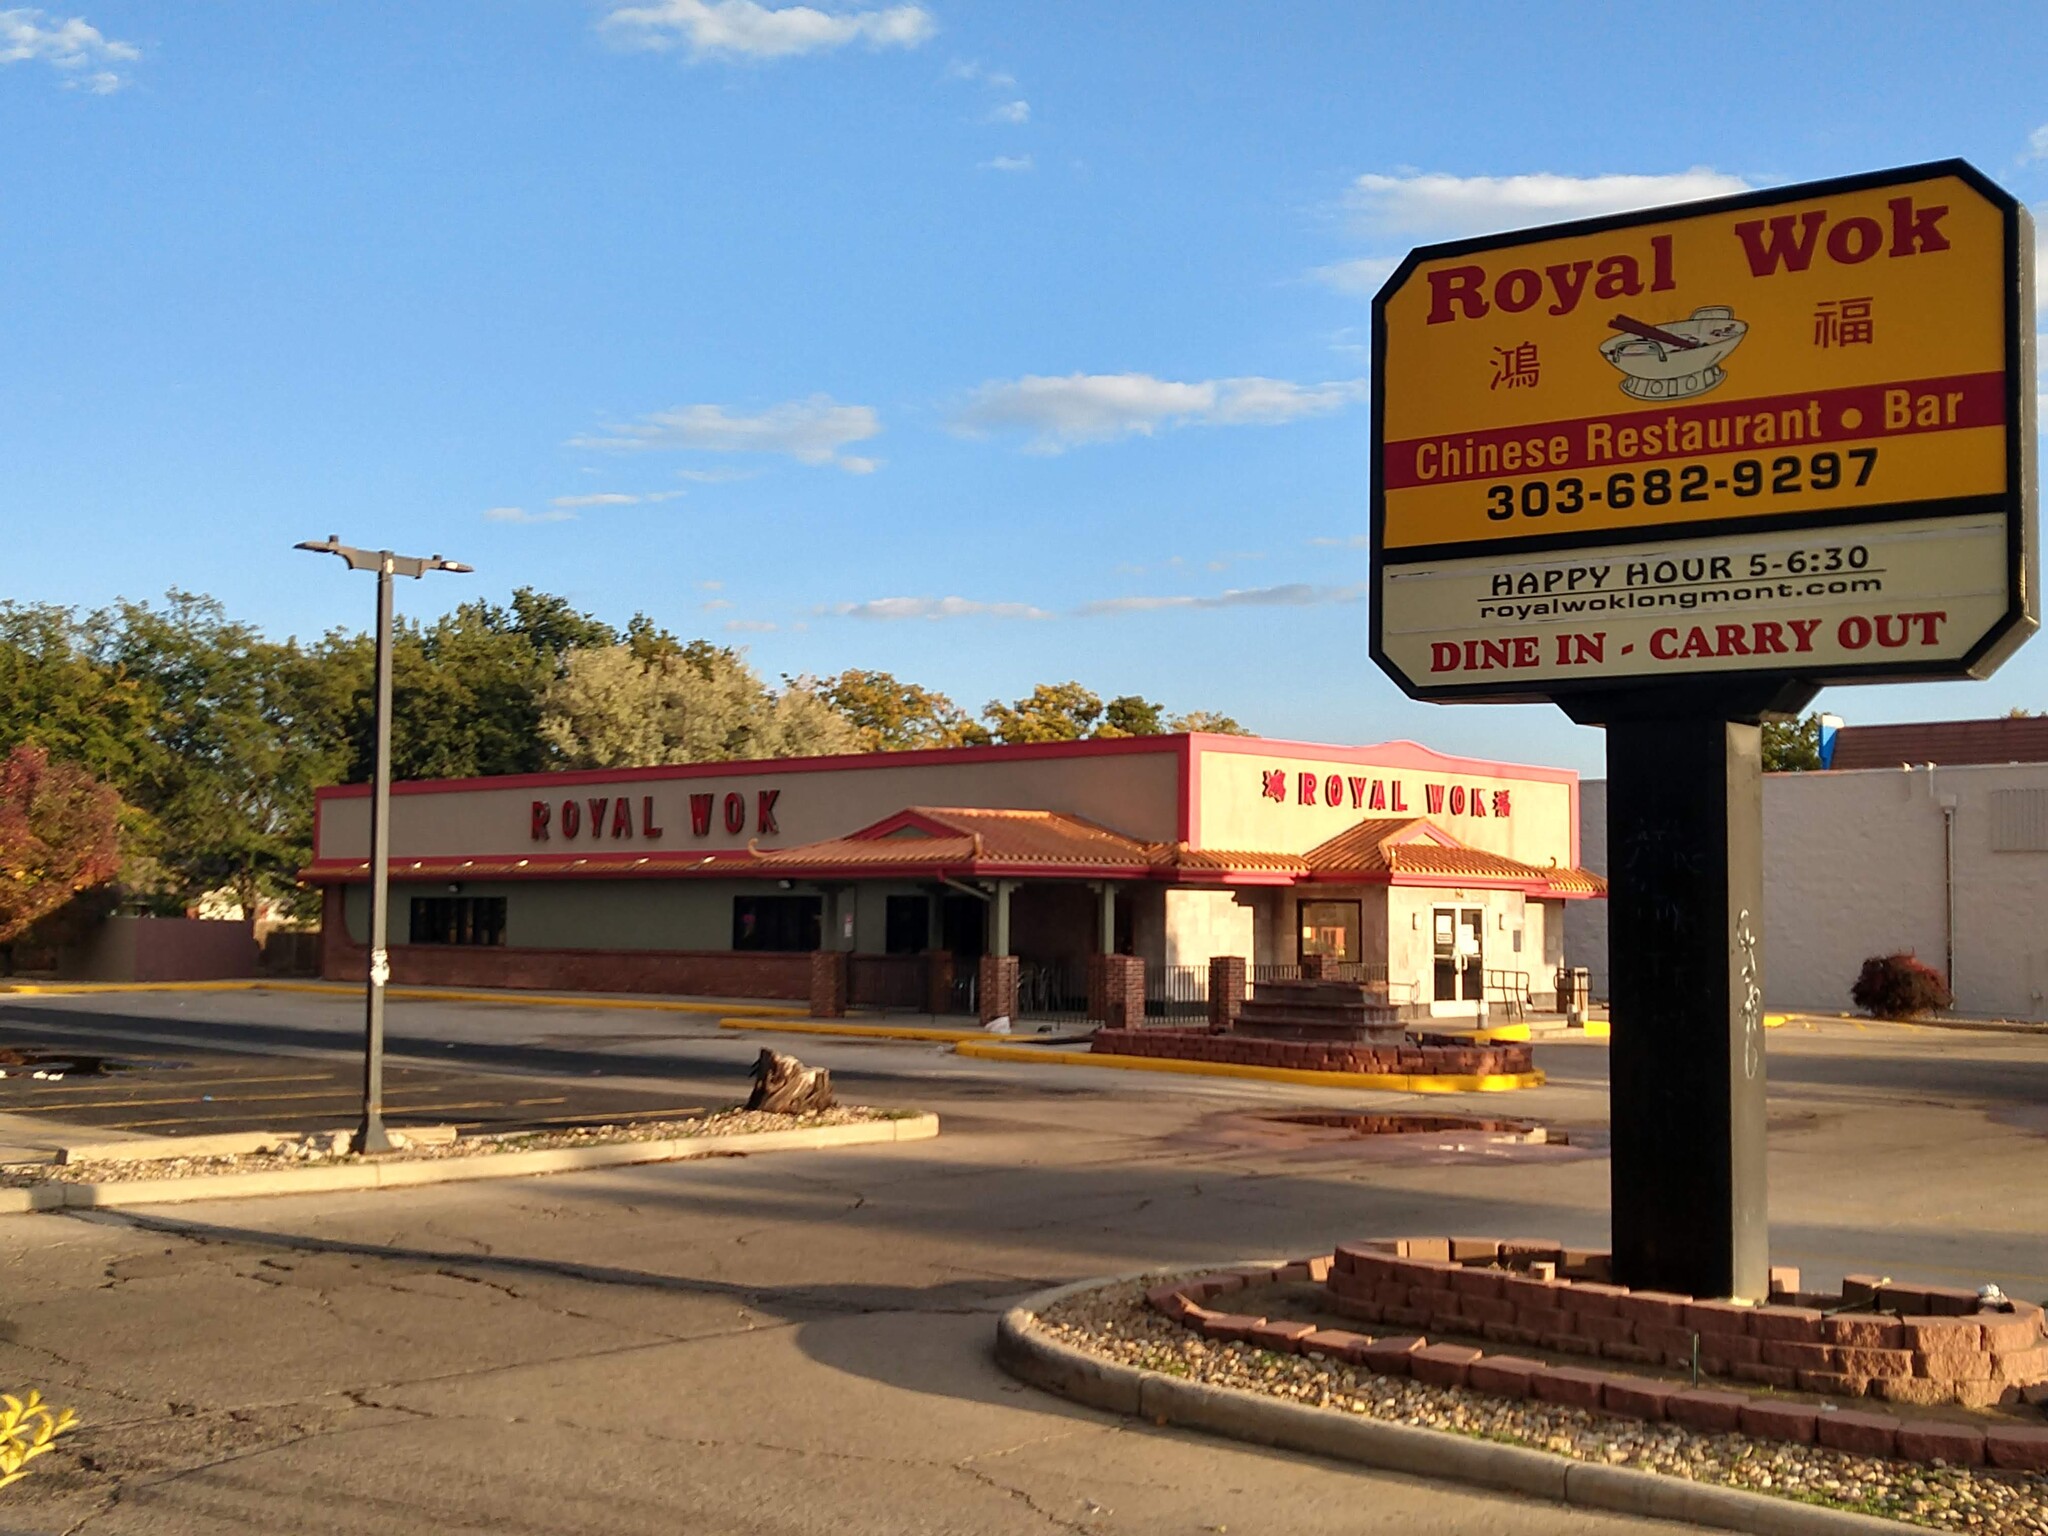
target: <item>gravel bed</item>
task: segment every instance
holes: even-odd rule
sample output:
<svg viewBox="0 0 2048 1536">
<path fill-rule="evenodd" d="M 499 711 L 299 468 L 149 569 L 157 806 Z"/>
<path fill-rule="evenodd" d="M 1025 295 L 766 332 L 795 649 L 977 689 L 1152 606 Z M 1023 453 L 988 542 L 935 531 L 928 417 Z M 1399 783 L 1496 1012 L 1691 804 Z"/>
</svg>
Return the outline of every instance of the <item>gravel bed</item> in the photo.
<svg viewBox="0 0 2048 1536">
<path fill-rule="evenodd" d="M 1631 1420 L 1378 1375 L 1342 1362 L 1275 1353 L 1245 1343 L 1210 1341 L 1148 1308 L 1143 1293 L 1163 1276 L 1075 1296 L 1048 1309 L 1040 1321 L 1049 1334 L 1065 1343 L 1136 1368 L 1252 1391 L 1379 1419 L 1545 1450 L 1581 1461 L 1609 1464 L 1846 1509 L 1942 1530 L 1967 1530 L 1997 1536 L 2044 1536 L 2048 1531 L 2048 1476 L 1916 1464 Z"/>
<path fill-rule="evenodd" d="M 540 1130 L 463 1136 L 446 1143 L 413 1145 L 375 1157 L 374 1161 L 425 1161 L 599 1145 L 741 1135 L 903 1118 L 905 1112 L 850 1106 L 810 1113 L 788 1114 L 732 1109 L 692 1118 L 595 1124 Z M 269 1171 L 306 1167 L 344 1165 L 366 1161 L 348 1150 L 349 1132 L 323 1132 L 283 1138 L 272 1148 L 245 1154 L 52 1164 L 0 1164 L 0 1187 L 18 1188 L 51 1183 L 108 1183 Z M 403 1137 L 403 1128 L 393 1128 L 394 1139 Z"/>
</svg>

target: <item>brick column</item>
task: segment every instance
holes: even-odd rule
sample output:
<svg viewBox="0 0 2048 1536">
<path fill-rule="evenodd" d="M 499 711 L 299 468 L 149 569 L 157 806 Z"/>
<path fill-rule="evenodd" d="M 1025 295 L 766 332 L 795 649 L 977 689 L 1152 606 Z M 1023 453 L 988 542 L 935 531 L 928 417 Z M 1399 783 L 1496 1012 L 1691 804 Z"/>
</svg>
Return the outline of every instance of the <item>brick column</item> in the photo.
<svg viewBox="0 0 2048 1536">
<path fill-rule="evenodd" d="M 1130 955 L 1107 955 L 1095 957 L 1102 965 L 1104 1011 L 1097 1016 L 1105 1026 L 1114 1029 L 1139 1029 L 1145 1025 L 1145 974 L 1143 958 Z"/>
<path fill-rule="evenodd" d="M 1211 1033 L 1225 1033 L 1231 1030 L 1246 994 L 1248 967 L 1244 957 L 1233 955 L 1211 957 L 1209 968 L 1208 999 L 1208 1020 Z"/>
<path fill-rule="evenodd" d="M 809 1002 L 812 1016 L 818 1018 L 840 1018 L 845 1016 L 847 1003 L 848 955 L 840 951 L 816 951 L 811 954 Z"/>
<path fill-rule="evenodd" d="M 954 957 L 944 949 L 926 953 L 926 1011 L 934 1017 L 950 1013 L 952 1005 L 952 985 L 954 973 Z"/>
<path fill-rule="evenodd" d="M 1110 1023 L 1109 980 L 1109 962 L 1116 957 L 1103 953 L 1089 955 L 1087 965 L 1087 979 L 1086 1016 L 1089 1021 L 1106 1026 Z"/>
<path fill-rule="evenodd" d="M 1019 975 L 1017 958 L 1013 956 L 984 955 L 979 962 L 978 990 L 979 994 L 979 1020 L 984 1025 L 1000 1017 L 1007 1017 L 1015 1021 L 1017 1004 Z"/>
<path fill-rule="evenodd" d="M 1301 977 L 1305 980 L 1320 980 L 1327 979 L 1329 960 L 1326 955 L 1304 955 L 1300 962 Z"/>
</svg>

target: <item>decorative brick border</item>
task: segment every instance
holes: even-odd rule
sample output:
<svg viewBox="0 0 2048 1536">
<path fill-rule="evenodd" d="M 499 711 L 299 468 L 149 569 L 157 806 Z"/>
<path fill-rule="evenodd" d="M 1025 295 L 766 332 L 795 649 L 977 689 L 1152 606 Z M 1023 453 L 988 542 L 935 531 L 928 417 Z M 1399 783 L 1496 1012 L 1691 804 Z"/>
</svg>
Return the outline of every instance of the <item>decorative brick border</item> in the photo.
<svg viewBox="0 0 2048 1536">
<path fill-rule="evenodd" d="M 1533 1051 L 1529 1045 L 1469 1045 L 1458 1043 L 1405 1042 L 1399 1045 L 1360 1045 L 1266 1039 L 1189 1030 L 1104 1028 L 1094 1034 L 1091 1050 L 1098 1053 L 1156 1057 L 1313 1071 L 1395 1075 L 1520 1075 L 1533 1071 Z"/>
<path fill-rule="evenodd" d="M 1333 1310 L 1406 1328 L 1418 1310 L 1433 1319 L 1441 1306 L 1451 1321 L 1430 1326 L 1457 1332 L 1485 1332 L 1461 1303 L 1531 1298 L 1532 1323 L 1491 1324 L 1524 1330 L 1524 1344 L 1639 1363 L 1690 1364 L 1692 1336 L 1699 1334 L 1703 1371 L 1710 1339 L 1726 1353 L 1760 1356 L 1766 1343 L 1804 1345 L 1829 1350 L 1827 1369 L 1806 1371 L 1808 1379 L 1849 1381 L 1878 1357 L 1903 1355 L 1916 1370 L 1974 1371 L 1964 1354 L 1985 1362 L 1988 1377 L 1878 1376 L 1864 1382 L 1917 1382 L 1942 1396 L 1881 1393 L 1894 1402 L 2048 1401 L 2048 1369 L 2023 1382 L 1996 1378 L 2033 1368 L 2015 1357 L 2048 1357 L 2040 1343 L 2014 1350 L 2023 1328 L 2038 1340 L 2045 1334 L 2042 1308 L 2015 1302 L 2015 1312 L 1963 1314 L 1959 1292 L 1899 1290 L 1901 1300 L 1942 1299 L 1959 1310 L 1895 1319 L 1873 1311 L 1832 1316 L 1796 1290 L 1796 1272 L 1779 1272 L 1787 1285 L 1769 1305 L 1754 1306 L 1627 1290 L 1592 1278 L 1608 1257 L 1536 1242 L 1433 1238 L 1347 1243 L 1328 1254 L 1272 1267 L 1232 1270 L 1156 1287 L 1146 1294 L 1152 1308 L 1216 1341 L 1243 1341 L 1275 1352 L 1334 1357 L 1382 1375 L 1406 1375 L 1427 1385 L 1458 1386 L 1507 1398 L 1545 1401 L 1615 1416 L 1832 1448 L 1855 1454 L 2021 1471 L 2048 1471 L 2048 1426 L 1967 1424 L 1770 1400 L 1439 1343 L 1416 1331 L 1376 1336 L 1268 1317 L 1245 1292 L 1264 1285 L 1301 1281 L 1330 1286 Z M 1650 1321 L 1647 1326 L 1685 1333 L 1684 1355 L 1622 1353 L 1597 1336 L 1667 1314 L 1676 1305 L 1681 1322 Z M 1588 1278 L 1543 1276 L 1541 1268 L 1572 1261 Z M 1399 1285 L 1407 1302 L 1392 1309 L 1376 1298 Z M 1902 1347 L 1859 1341 L 1879 1336 L 1929 1341 Z M 1878 1285 L 1864 1301 L 1881 1303 L 1886 1291 Z M 1764 1331 L 1730 1330 L 1729 1319 Z M 1509 1291 L 1509 1281 L 1541 1290 Z"/>
</svg>

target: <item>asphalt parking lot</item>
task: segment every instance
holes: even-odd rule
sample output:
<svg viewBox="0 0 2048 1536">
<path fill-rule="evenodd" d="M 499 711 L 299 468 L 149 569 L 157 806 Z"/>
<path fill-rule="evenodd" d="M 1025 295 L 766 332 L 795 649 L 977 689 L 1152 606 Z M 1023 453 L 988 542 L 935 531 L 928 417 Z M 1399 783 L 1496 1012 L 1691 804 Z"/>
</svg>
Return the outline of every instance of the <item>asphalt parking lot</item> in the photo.
<svg viewBox="0 0 2048 1536">
<path fill-rule="evenodd" d="M 940 1139 L 885 1148 L 753 1156 L 522 1180 L 0 1220 L 0 1378 L 37 1384 L 80 1408 L 90 1433 L 26 1483 L 32 1530 L 96 1535 L 301 1530 L 895 1536 L 904 1531 L 1176 1536 L 1200 1532 L 1601 1535 L 1674 1529 L 1228 1444 L 1080 1410 L 1011 1382 L 989 1359 L 994 1318 L 1016 1296 L 1073 1278 L 1305 1253 L 1369 1233 L 1514 1231 L 1592 1246 L 1606 1236 L 1605 1050 L 1590 1044 L 1537 1047 L 1549 1086 L 1507 1095 L 1408 1096 L 954 1057 L 938 1047 L 718 1030 L 715 1017 L 435 1001 L 392 1008 L 393 1069 L 452 1102 L 490 1097 L 508 1114 L 579 1112 L 583 1092 L 671 1104 L 730 1103 L 764 1042 L 830 1067 L 846 1099 L 937 1110 Z M 1844 1024 L 1773 1031 L 1769 1044 L 1772 1255 L 1825 1285 L 1855 1270 L 2048 1298 L 2048 1040 Z M 0 1000 L 0 1044 L 32 1035 L 191 1062 L 195 1074 L 228 1057 L 255 1074 L 335 1074 L 320 1084 L 251 1083 L 251 1093 L 349 1089 L 360 1017 L 346 1000 L 241 994 Z M 1279 1117 L 1329 1106 L 1514 1116 L 1567 1130 L 1569 1145 L 1505 1146 L 1452 1136 L 1391 1151 Z"/>
</svg>

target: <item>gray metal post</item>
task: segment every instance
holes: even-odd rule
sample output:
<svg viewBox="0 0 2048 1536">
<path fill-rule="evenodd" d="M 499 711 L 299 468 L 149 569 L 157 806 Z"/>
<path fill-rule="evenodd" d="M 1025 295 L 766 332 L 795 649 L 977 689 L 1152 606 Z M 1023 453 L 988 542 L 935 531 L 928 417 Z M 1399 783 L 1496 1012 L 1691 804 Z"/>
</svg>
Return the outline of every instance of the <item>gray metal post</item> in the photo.
<svg viewBox="0 0 2048 1536">
<path fill-rule="evenodd" d="M 393 563 L 389 553 L 380 552 L 375 652 L 374 764 L 370 830 L 371 856 L 369 951 L 366 994 L 364 1079 L 362 1118 L 353 1142 L 353 1151 L 366 1154 L 392 1150 L 382 1118 L 382 1090 L 385 988 L 389 977 L 388 930 L 389 807 L 391 756 Z"/>
<path fill-rule="evenodd" d="M 1104 882 L 1098 887 L 1099 906 L 1098 953 L 1108 955 L 1115 953 L 1115 918 L 1117 887 L 1113 882 Z"/>
<path fill-rule="evenodd" d="M 473 567 L 438 556 L 410 557 L 340 545 L 337 535 L 322 541 L 303 541 L 295 548 L 342 557 L 350 569 L 374 571 L 379 581 L 375 637 L 374 758 L 370 832 L 370 911 L 366 993 L 363 1113 L 352 1144 L 357 1153 L 378 1153 L 392 1149 L 382 1118 L 382 1085 L 385 988 L 389 979 L 388 932 L 389 805 L 391 776 L 393 579 L 396 574 L 419 579 L 429 570 L 470 573 Z"/>
</svg>

